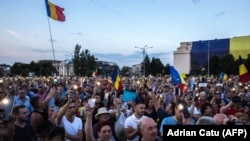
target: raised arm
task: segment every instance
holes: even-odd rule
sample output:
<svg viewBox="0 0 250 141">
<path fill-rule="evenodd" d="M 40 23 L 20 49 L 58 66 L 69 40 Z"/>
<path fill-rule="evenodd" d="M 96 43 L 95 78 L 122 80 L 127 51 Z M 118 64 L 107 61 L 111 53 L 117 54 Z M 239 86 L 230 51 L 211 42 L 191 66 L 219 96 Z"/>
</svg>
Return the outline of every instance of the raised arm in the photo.
<svg viewBox="0 0 250 141">
<path fill-rule="evenodd" d="M 56 125 L 60 125 L 62 119 L 65 114 L 68 107 L 71 102 L 72 102 L 73 98 L 72 94 L 68 94 L 68 101 L 63 105 L 65 106 L 62 106 L 59 110 L 57 114 L 57 116 L 55 120 Z"/>
<path fill-rule="evenodd" d="M 89 141 L 95 141 L 95 139 L 93 133 L 92 121 L 93 111 L 95 109 L 90 108 L 87 102 L 85 105 L 86 110 L 86 114 L 87 118 L 86 116 L 85 128 L 85 132 L 86 140 Z"/>
</svg>

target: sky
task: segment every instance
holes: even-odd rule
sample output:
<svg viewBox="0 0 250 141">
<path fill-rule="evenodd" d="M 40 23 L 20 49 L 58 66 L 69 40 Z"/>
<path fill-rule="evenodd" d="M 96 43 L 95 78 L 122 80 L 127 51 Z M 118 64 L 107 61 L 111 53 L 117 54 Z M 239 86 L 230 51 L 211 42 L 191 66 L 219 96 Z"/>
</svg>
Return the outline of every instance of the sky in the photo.
<svg viewBox="0 0 250 141">
<path fill-rule="evenodd" d="M 65 22 L 59 22 L 47 17 L 45 4 L 45 0 L 0 0 L 0 64 L 7 64 L 12 65 L 16 62 L 30 63 L 31 61 L 46 60 L 54 60 L 52 48 L 54 48 L 56 60 L 60 60 L 71 59 L 76 45 L 80 45 L 82 50 L 88 49 L 90 53 L 100 60 L 113 62 L 117 63 L 120 67 L 126 66 L 130 66 L 141 63 L 143 59 L 143 47 L 151 60 L 154 57 L 160 59 L 164 65 L 168 64 L 173 65 L 173 54 L 180 45 L 180 42 L 230 38 L 250 35 L 250 0 L 49 0 L 54 4 L 64 8 Z"/>
</svg>

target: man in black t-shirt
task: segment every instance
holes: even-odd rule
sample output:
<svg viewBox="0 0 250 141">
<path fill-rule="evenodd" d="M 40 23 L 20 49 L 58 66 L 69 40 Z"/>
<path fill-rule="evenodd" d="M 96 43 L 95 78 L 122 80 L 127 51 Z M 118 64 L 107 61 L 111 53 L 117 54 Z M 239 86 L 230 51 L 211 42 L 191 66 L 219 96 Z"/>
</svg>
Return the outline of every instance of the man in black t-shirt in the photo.
<svg viewBox="0 0 250 141">
<path fill-rule="evenodd" d="M 34 131 L 31 125 L 26 122 L 28 119 L 28 111 L 26 107 L 27 106 L 21 105 L 17 105 L 19 106 L 14 107 L 12 112 L 16 119 L 15 121 L 14 128 L 14 132 L 13 141 L 33 141 L 35 140 L 35 136 Z"/>
</svg>

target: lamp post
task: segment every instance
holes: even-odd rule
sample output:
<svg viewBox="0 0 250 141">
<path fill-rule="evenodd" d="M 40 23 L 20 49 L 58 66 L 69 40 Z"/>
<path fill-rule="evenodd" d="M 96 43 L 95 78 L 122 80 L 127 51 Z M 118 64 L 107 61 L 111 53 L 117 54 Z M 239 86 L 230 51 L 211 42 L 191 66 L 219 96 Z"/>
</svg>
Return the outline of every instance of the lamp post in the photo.
<svg viewBox="0 0 250 141">
<path fill-rule="evenodd" d="M 209 71 L 210 65 L 209 61 L 210 63 L 210 41 L 208 39 L 207 50 L 208 60 L 207 73 L 207 77 L 209 77 L 209 73 L 211 73 Z"/>
<path fill-rule="evenodd" d="M 145 76 L 145 53 L 146 51 L 145 50 L 149 48 L 153 48 L 154 47 L 149 47 L 146 45 L 143 47 L 136 47 L 134 48 L 138 48 L 142 50 L 143 56 L 143 76 Z"/>
</svg>

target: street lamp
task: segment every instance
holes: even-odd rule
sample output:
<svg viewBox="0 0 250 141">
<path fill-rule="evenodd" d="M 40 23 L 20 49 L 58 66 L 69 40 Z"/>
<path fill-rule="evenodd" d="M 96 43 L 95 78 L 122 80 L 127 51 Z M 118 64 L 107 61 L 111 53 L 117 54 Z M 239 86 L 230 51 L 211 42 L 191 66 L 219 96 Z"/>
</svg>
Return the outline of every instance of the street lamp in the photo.
<svg viewBox="0 0 250 141">
<path fill-rule="evenodd" d="M 209 72 L 210 62 L 209 64 L 210 60 L 210 41 L 208 40 L 207 48 L 208 52 L 207 50 L 208 57 L 208 61 L 207 72 L 208 79 L 209 77 Z"/>
<path fill-rule="evenodd" d="M 149 47 L 146 45 L 143 47 L 136 47 L 134 48 L 138 48 L 142 50 L 143 56 L 143 76 L 145 76 L 145 50 L 149 48 L 153 48 L 154 47 Z"/>
</svg>

